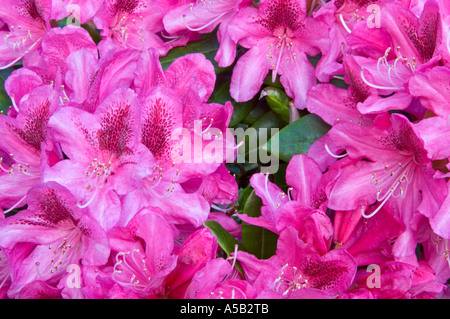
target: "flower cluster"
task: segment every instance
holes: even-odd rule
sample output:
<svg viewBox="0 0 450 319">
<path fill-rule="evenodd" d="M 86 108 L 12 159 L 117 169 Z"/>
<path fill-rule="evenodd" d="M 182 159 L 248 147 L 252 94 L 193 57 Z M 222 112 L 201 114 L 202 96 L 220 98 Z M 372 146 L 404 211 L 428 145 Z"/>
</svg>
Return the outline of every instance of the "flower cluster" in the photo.
<svg viewBox="0 0 450 319">
<path fill-rule="evenodd" d="M 0 298 L 84 298 L 88 299 L 147 298 L 269 298 L 439 298 L 447 296 L 450 273 L 450 75 L 450 3 L 445 0 L 182 0 L 0 0 L 0 32 L 4 40 L 0 45 L 0 67 L 4 90 L 0 92 L 0 105 L 5 111 L 0 117 L 0 255 Z M 275 128 L 282 129 L 268 140 L 257 135 L 256 150 L 268 150 L 282 162 L 277 173 L 264 172 L 261 157 L 255 162 L 248 160 L 249 151 L 237 154 L 251 143 L 236 140 L 230 128 Z"/>
</svg>

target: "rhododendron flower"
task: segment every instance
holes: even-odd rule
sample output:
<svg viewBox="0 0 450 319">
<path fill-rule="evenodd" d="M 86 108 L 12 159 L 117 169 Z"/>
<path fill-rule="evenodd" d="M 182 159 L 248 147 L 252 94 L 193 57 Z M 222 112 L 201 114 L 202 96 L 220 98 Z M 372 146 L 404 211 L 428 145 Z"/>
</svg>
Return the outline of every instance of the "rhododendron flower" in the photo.
<svg viewBox="0 0 450 319">
<path fill-rule="evenodd" d="M 259 90 L 266 75 L 271 69 L 273 83 L 278 74 L 287 94 L 294 99 L 294 105 L 300 109 L 304 109 L 307 90 L 315 84 L 315 70 L 308 60 L 306 54 L 313 56 L 320 52 L 318 48 L 322 46 L 320 40 L 325 37 L 326 25 L 307 16 L 306 1 L 302 0 L 278 0 L 274 1 L 261 1 L 259 9 L 251 8 L 244 8 L 233 18 L 228 28 L 233 40 L 244 47 L 249 49 L 238 61 L 233 70 L 230 89 L 231 96 L 237 101 L 247 101 L 254 97 Z"/>
<path fill-rule="evenodd" d="M 425 4 L 419 19 L 403 5 L 395 2 L 387 3 L 383 6 L 383 18 L 378 32 L 369 32 L 369 27 L 365 24 L 358 24 L 354 29 L 348 40 L 349 47 L 361 55 L 354 57 L 361 68 L 360 76 L 367 85 L 375 89 L 379 90 L 379 94 L 384 96 L 384 99 L 372 98 L 359 106 L 359 110 L 363 113 L 378 113 L 395 109 L 405 109 L 412 103 L 412 98 L 407 88 L 408 81 L 414 74 L 422 72 L 437 64 L 440 57 L 434 53 L 438 44 L 439 18 L 439 6 L 434 0 L 429 0 Z M 378 59 L 373 56 L 378 55 Z"/>
<path fill-rule="evenodd" d="M 292 227 L 287 227 L 280 235 L 278 242 L 276 255 L 266 260 L 259 260 L 243 251 L 239 253 L 238 259 L 242 266 L 247 280 L 253 283 L 253 287 L 259 291 L 259 296 L 273 298 L 273 293 L 282 298 L 296 298 L 296 296 L 306 298 L 311 294 L 312 298 L 316 295 L 334 296 L 345 291 L 350 287 L 356 272 L 356 263 L 350 254 L 342 249 L 333 250 L 322 256 L 311 253 L 304 242 L 299 239 L 297 233 Z"/>
<path fill-rule="evenodd" d="M 0 132 L 3 137 L 0 142 L 0 147 L 3 152 L 0 162 L 1 173 L 0 174 L 0 196 L 2 208 L 7 208 L 4 213 L 26 205 L 26 194 L 30 188 L 40 183 L 41 179 L 41 174 L 43 166 L 53 164 L 59 160 L 58 155 L 60 155 L 53 143 L 52 136 L 48 127 L 48 121 L 52 114 L 57 110 L 59 103 L 56 93 L 48 86 L 41 86 L 31 91 L 27 98 L 22 100 L 20 104 L 14 104 L 18 112 L 15 118 L 7 116 L 0 116 Z M 44 159 L 48 157 L 49 163 Z"/>
<path fill-rule="evenodd" d="M 162 21 L 166 9 L 164 5 L 158 1 L 149 1 L 145 0 L 131 1 L 107 0 L 103 4 L 99 9 L 93 20 L 95 24 L 101 31 L 101 35 L 104 36 L 106 41 L 111 40 L 117 45 L 121 47 L 137 49 L 139 50 L 153 48 L 157 49 L 159 55 L 165 55 L 170 48 L 177 45 L 184 45 L 189 39 L 189 37 L 182 37 L 168 38 L 164 33 L 164 29 Z"/>
<path fill-rule="evenodd" d="M 379 284 L 373 283 L 368 272 L 364 270 L 359 271 L 356 281 L 358 285 L 370 291 L 371 295 L 379 299 L 413 299 L 427 298 L 442 291 L 443 287 L 441 284 L 437 284 L 434 280 L 434 275 L 432 270 L 426 263 L 422 262 L 417 266 L 413 266 L 409 264 L 394 261 L 390 261 L 380 264 L 380 270 Z"/>
<path fill-rule="evenodd" d="M 384 115 L 377 116 L 372 126 L 367 128 L 349 124 L 341 124 L 334 127 L 329 133 L 335 143 L 345 146 L 350 161 L 341 168 L 340 174 L 330 193 L 328 203 L 329 208 L 340 210 L 352 210 L 365 205 L 369 205 L 379 202 L 376 209 L 368 214 L 363 215 L 368 218 L 375 215 L 388 200 L 397 202 L 399 206 L 398 214 L 405 224 L 407 230 L 402 235 L 408 237 L 406 243 L 408 247 L 398 248 L 397 255 L 408 256 L 414 253 L 413 235 L 411 230 L 414 226 L 415 215 L 418 211 L 425 216 L 432 218 L 442 204 L 447 194 L 447 189 L 445 181 L 433 178 L 435 171 L 432 166 L 432 161 L 428 156 L 426 146 L 419 132 L 407 118 L 400 114 Z M 397 243 L 401 242 L 398 238 Z"/>
<path fill-rule="evenodd" d="M 0 69 L 4 69 L 14 65 L 26 55 L 31 53 L 40 46 L 42 38 L 47 30 L 51 28 L 50 23 L 50 19 L 52 4 L 52 0 L 26 0 L 22 1 L 8 0 L 4 0 L 0 2 L 2 9 L 0 13 L 0 20 L 7 25 L 8 31 L 0 30 L 0 37 L 5 40 L 0 43 Z"/>
<path fill-rule="evenodd" d="M 115 256 L 115 260 L 112 279 L 125 289 L 142 296 L 161 295 L 164 293 L 164 281 L 167 275 L 175 268 L 177 260 L 177 256 L 173 255 L 174 241 L 174 235 L 172 229 L 162 216 L 162 211 L 158 209 L 144 209 L 137 214 L 130 222 L 127 226 L 128 244 L 119 246 L 113 244 L 112 248 L 119 251 Z M 142 238 L 142 242 L 135 239 Z"/>
<path fill-rule="evenodd" d="M 219 132 L 215 138 L 219 138 L 219 145 L 224 154 L 230 142 L 225 138 L 233 107 L 228 103 L 224 106 L 213 103 L 206 103 L 212 91 L 215 77 L 212 64 L 201 55 L 191 54 L 178 59 L 163 73 L 154 51 L 148 51 L 141 59 L 149 68 L 138 72 L 137 89 L 142 105 L 139 140 L 152 154 L 154 162 L 153 171 L 143 178 L 140 187 L 126 195 L 124 200 L 129 210 L 124 214 L 121 223 L 125 223 L 141 208 L 147 206 L 156 206 L 165 209 L 169 221 L 177 224 L 190 223 L 198 227 L 206 220 L 209 209 L 208 201 L 198 192 L 200 186 L 197 182 L 197 188 L 189 181 L 197 180 L 215 172 L 225 160 L 224 156 L 218 161 L 208 162 L 204 150 L 209 142 L 203 142 L 203 135 L 213 129 Z M 142 81 L 142 76 L 150 76 L 155 86 L 149 86 L 148 82 Z M 177 130 L 185 133 L 180 141 Z M 202 192 L 207 184 L 203 184 Z"/>
<path fill-rule="evenodd" d="M 263 203 L 260 217 L 249 217 L 244 213 L 238 216 L 247 223 L 263 227 L 268 229 L 276 233 L 280 233 L 286 226 L 295 226 L 298 230 L 308 223 L 316 224 L 323 228 L 320 234 L 330 233 L 331 226 L 328 217 L 322 212 L 326 210 L 327 204 L 326 187 L 333 177 L 332 173 L 324 175 L 316 163 L 310 158 L 305 155 L 296 155 L 291 160 L 286 170 L 286 181 L 289 186 L 287 195 L 277 185 L 269 181 L 269 174 L 264 175 L 260 173 L 253 175 L 250 182 L 255 191 L 256 195 L 262 199 Z"/>
<path fill-rule="evenodd" d="M 18 257 L 19 261 L 12 262 L 10 258 L 11 278 L 11 286 L 8 292 L 9 297 L 13 297 L 20 292 L 24 285 L 31 283 L 36 280 L 46 281 L 50 279 L 57 280 L 66 274 L 66 269 L 69 264 L 79 265 L 81 260 L 83 264 L 102 265 L 107 261 L 109 254 L 109 243 L 105 232 L 89 213 L 78 208 L 74 197 L 65 187 L 53 182 L 36 185 L 29 191 L 27 200 L 28 208 L 9 218 L 1 221 L 0 226 L 0 246 L 10 249 L 20 243 L 29 243 L 34 244 L 30 249 L 29 245 L 24 247 L 30 253 Z"/>
<path fill-rule="evenodd" d="M 147 149 L 138 141 L 138 136 L 140 108 L 134 92 L 129 89 L 118 89 L 111 94 L 98 106 L 93 114 L 81 110 L 77 108 L 67 106 L 60 109 L 50 118 L 49 125 L 53 131 L 56 139 L 60 142 L 62 150 L 68 158 L 51 167 L 47 167 L 44 174 L 44 181 L 57 181 L 71 190 L 76 197 L 80 208 L 91 206 L 93 214 L 103 228 L 109 229 L 117 223 L 120 217 L 121 203 L 118 195 L 133 190 L 134 175 L 141 176 L 149 169 L 144 158 L 152 158 Z M 127 166 L 140 167 L 142 173 L 136 170 L 131 176 Z"/>
<path fill-rule="evenodd" d="M 216 258 L 207 263 L 205 267 L 198 271 L 193 278 L 186 291 L 185 298 L 190 299 L 253 299 L 255 296 L 255 292 L 252 286 L 247 281 L 243 280 L 241 276 L 235 267 L 235 264 L 237 256 L 240 252 L 235 253 L 231 262 L 222 258 Z"/>
<path fill-rule="evenodd" d="M 236 44 L 232 38 L 232 33 L 228 28 L 230 22 L 235 15 L 239 12 L 240 8 L 249 7 L 251 0 L 211 1 L 203 0 L 196 3 L 185 3 L 170 11 L 163 18 L 165 30 L 171 34 L 179 34 L 183 31 L 187 31 L 203 33 L 210 33 L 219 25 L 217 36 L 220 46 L 215 57 L 220 67 L 226 67 L 230 65 L 234 62 L 236 55 Z"/>
</svg>

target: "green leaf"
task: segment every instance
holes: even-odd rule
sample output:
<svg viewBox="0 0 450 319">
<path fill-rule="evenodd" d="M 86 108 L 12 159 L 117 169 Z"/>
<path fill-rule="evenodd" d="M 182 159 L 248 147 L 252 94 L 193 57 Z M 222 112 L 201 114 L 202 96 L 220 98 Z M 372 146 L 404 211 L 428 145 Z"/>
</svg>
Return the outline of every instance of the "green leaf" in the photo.
<svg viewBox="0 0 450 319">
<path fill-rule="evenodd" d="M 12 104 L 12 102 L 5 89 L 5 82 L 11 73 L 11 72 L 15 70 L 15 67 L 14 67 L 3 70 L 0 70 L 0 111 L 6 114 L 7 111 Z"/>
<path fill-rule="evenodd" d="M 267 87 L 262 90 L 260 97 L 265 97 L 266 101 L 270 108 L 285 122 L 289 123 L 290 115 L 289 105 L 290 99 L 284 91 L 284 90 L 272 87 Z"/>
<path fill-rule="evenodd" d="M 210 220 L 212 221 L 207 221 L 202 225 L 209 228 L 214 236 L 216 236 L 219 246 L 225 251 L 228 256 L 230 256 L 230 254 L 235 252 L 235 246 L 238 245 L 238 250 L 242 250 L 242 243 L 238 242 L 228 231 L 226 231 L 218 222 Z M 236 266 L 243 276 L 242 268 L 238 262 L 236 262 Z"/>
<path fill-rule="evenodd" d="M 246 251 L 260 259 L 267 259 L 275 254 L 277 245 L 278 235 L 267 229 L 258 226 L 252 225 L 242 222 L 242 243 Z M 250 194 L 245 193 L 246 196 L 244 204 L 238 211 L 238 213 L 247 215 L 251 217 L 259 217 L 261 214 L 262 200 L 258 197 L 252 188 Z"/>
<path fill-rule="evenodd" d="M 268 111 L 270 110 L 269 106 L 265 100 L 260 100 L 258 99 L 256 103 L 251 110 L 247 115 L 241 122 L 241 123 L 249 125 L 249 126 L 254 124 L 258 119 Z"/>
<path fill-rule="evenodd" d="M 240 103 L 235 101 L 231 96 L 229 91 L 230 87 L 230 81 L 226 81 L 221 84 L 214 92 L 211 101 L 215 103 L 221 104 L 225 104 L 225 102 L 230 101 L 233 106 L 233 112 L 232 116 L 230 120 L 229 127 L 233 127 L 240 123 L 250 112 L 253 108 L 257 101 L 256 97 L 249 101 Z"/>
<path fill-rule="evenodd" d="M 256 130 L 256 137 L 255 134 L 245 135 L 245 157 L 248 162 L 255 163 L 255 159 L 259 163 L 262 152 L 266 153 L 268 151 L 260 149 L 272 138 L 272 129 L 276 129 L 278 130 L 287 124 L 279 118 L 273 111 L 268 111 L 261 116 L 251 127 Z"/>
<path fill-rule="evenodd" d="M 317 140 L 326 134 L 331 127 L 323 121 L 320 117 L 314 114 L 309 114 L 302 117 L 296 121 L 290 124 L 285 127 L 271 138 L 266 145 L 262 145 L 263 149 L 269 151 L 271 155 L 278 156 L 282 161 L 289 162 L 292 157 L 297 154 L 306 154 L 310 146 Z"/>
<path fill-rule="evenodd" d="M 204 54 L 207 59 L 211 61 L 214 67 L 216 75 L 228 70 L 230 68 L 220 68 L 214 58 L 220 45 L 216 36 L 209 36 L 211 37 L 206 37 L 197 41 L 191 41 L 185 46 L 176 47 L 172 49 L 164 56 L 160 58 L 160 62 L 164 71 L 168 68 L 170 64 L 178 58 L 187 54 L 194 53 L 200 53 Z"/>
</svg>

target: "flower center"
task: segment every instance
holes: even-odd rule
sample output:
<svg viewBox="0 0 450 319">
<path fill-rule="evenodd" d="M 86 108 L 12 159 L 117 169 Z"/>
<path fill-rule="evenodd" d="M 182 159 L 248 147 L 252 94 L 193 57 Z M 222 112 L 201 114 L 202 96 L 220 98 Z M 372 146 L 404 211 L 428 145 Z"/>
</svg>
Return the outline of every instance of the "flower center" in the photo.
<svg viewBox="0 0 450 319">
<path fill-rule="evenodd" d="M 141 292 L 148 288 L 152 278 L 149 270 L 146 264 L 146 258 L 145 254 L 138 249 L 134 249 L 133 251 L 119 252 L 116 256 L 116 262 L 114 266 L 114 270 L 112 276 L 114 280 L 122 286 L 131 288 L 134 292 Z"/>
<path fill-rule="evenodd" d="M 377 84 L 369 82 L 364 75 L 364 67 L 362 67 L 360 72 L 361 78 L 364 82 L 364 83 L 373 88 L 383 90 L 400 90 L 404 89 L 403 85 L 407 82 L 409 78 L 415 71 L 417 63 L 416 59 L 414 56 L 410 62 L 407 58 L 403 57 L 400 51 L 400 47 L 397 47 L 397 58 L 392 63 L 392 59 L 388 61 L 389 54 L 392 48 L 388 47 L 383 56 L 378 59 L 377 64 L 377 73 L 382 83 Z"/>
<path fill-rule="evenodd" d="M 276 292 L 280 292 L 284 295 L 302 288 L 309 287 L 308 280 L 304 275 L 296 266 L 292 266 L 287 263 L 282 267 L 278 276 L 273 283 L 273 288 Z"/>
</svg>

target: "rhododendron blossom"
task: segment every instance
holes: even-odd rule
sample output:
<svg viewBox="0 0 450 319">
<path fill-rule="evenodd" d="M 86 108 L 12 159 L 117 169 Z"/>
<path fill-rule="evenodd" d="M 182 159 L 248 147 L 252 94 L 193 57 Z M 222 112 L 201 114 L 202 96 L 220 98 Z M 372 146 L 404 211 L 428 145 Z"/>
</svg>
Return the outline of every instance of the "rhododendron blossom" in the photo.
<svg viewBox="0 0 450 319">
<path fill-rule="evenodd" d="M 445 0 L 0 0 L 0 167 L 0 299 L 154 299 L 147 311 L 159 311 L 153 306 L 163 306 L 163 315 L 235 313 L 282 316 L 268 299 L 447 299 L 450 293 L 450 3 Z M 264 299 L 268 301 L 203 306 L 200 299 Z M 167 305 L 160 299 L 189 299 L 180 307 Z M 296 301 L 293 311 L 301 311 Z"/>
</svg>

